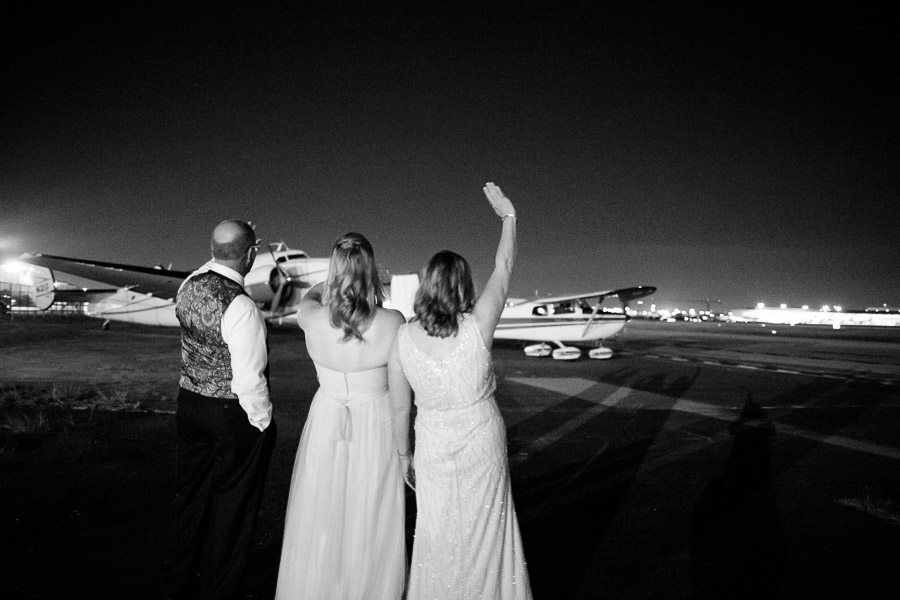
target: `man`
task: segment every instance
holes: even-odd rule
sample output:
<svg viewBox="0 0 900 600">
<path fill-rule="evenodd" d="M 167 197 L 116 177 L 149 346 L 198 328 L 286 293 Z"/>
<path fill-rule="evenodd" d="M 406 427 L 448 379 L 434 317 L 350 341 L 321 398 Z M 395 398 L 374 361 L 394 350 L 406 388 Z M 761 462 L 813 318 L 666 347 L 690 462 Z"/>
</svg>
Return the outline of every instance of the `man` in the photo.
<svg viewBox="0 0 900 600">
<path fill-rule="evenodd" d="M 164 586 L 172 598 L 237 598 L 276 435 L 267 380 L 267 348 L 265 323 L 258 309 L 243 288 L 243 277 L 249 272 L 259 247 L 253 230 L 247 223 L 227 219 L 214 228 L 211 245 L 213 259 L 194 272 L 182 285 L 177 295 L 176 314 L 182 329 L 182 361 L 176 421 L 176 487 L 174 499 L 174 545 L 165 569 Z"/>
</svg>

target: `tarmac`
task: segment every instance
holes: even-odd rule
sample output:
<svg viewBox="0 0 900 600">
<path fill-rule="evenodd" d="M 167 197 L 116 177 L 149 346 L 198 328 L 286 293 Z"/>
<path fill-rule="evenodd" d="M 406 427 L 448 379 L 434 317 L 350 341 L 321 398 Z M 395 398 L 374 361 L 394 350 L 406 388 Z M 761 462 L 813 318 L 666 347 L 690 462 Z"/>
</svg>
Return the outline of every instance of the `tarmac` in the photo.
<svg viewBox="0 0 900 600">
<path fill-rule="evenodd" d="M 564 362 L 525 357 L 515 344 L 494 345 L 498 403 L 506 421 L 514 496 L 536 599 L 644 598 L 895 598 L 900 582 L 895 563 L 900 553 L 900 331 L 649 322 L 635 321 L 606 345 L 615 351 L 613 359 Z M 0 325 L 0 390 L 7 416 L 10 399 L 32 388 L 46 390 L 44 424 L 27 431 L 0 430 L 0 598 L 157 598 L 174 470 L 174 412 L 179 351 L 177 330 L 119 325 L 102 332 L 96 320 L 21 320 Z M 279 432 L 245 584 L 245 598 L 273 597 L 292 463 L 316 381 L 298 329 L 271 330 L 271 384 Z M 416 503 L 408 493 L 407 540 L 411 545 Z"/>
</svg>

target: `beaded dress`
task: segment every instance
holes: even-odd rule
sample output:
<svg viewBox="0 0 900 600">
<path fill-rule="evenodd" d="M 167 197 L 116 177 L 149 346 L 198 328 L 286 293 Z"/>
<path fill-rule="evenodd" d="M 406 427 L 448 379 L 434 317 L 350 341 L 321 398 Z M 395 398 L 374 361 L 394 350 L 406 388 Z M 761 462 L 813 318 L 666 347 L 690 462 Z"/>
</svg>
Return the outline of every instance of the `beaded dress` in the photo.
<svg viewBox="0 0 900 600">
<path fill-rule="evenodd" d="M 360 372 L 342 373 L 315 363 L 320 386 L 313 400 L 301 437 L 291 481 L 276 594 L 278 600 L 320 600 L 333 599 L 398 600 L 402 596 L 407 568 L 405 538 L 405 502 L 403 476 L 392 428 L 386 366 Z"/>
<path fill-rule="evenodd" d="M 417 413 L 415 424 L 415 457 L 417 518 L 407 600 L 442 599 L 531 599 L 531 591 L 510 484 L 505 427 L 493 395 L 496 386 L 490 353 L 473 318 L 467 316 L 461 320 L 456 347 L 446 359 L 438 359 L 416 348 L 406 325 L 401 326 L 398 335 L 400 361 L 407 379 L 414 390 Z"/>
</svg>

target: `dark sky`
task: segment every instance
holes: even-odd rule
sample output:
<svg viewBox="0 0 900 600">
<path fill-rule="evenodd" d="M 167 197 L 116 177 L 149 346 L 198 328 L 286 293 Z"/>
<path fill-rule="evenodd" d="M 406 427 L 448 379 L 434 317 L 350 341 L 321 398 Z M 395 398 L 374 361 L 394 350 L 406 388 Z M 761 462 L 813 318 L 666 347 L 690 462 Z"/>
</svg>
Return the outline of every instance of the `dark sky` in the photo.
<svg viewBox="0 0 900 600">
<path fill-rule="evenodd" d="M 545 3 L 543 8 L 436 7 L 425 1 L 394 9 L 375 3 L 296 2 L 300 7 L 259 9 L 255 3 L 185 7 L 190 3 L 138 2 L 34 6 L 21 16 L 4 18 L 0 153 L 0 253 L 5 259 L 27 251 L 189 270 L 207 259 L 209 231 L 224 217 L 253 220 L 261 237 L 326 256 L 336 235 L 355 229 L 369 237 L 383 266 L 394 273 L 415 271 L 434 252 L 446 246 L 470 258 L 480 285 L 487 280 L 501 226 L 480 192 L 485 180 L 498 183 L 519 208 L 520 248 L 512 295 L 553 294 L 654 284 L 660 306 L 721 299 L 720 308 L 743 308 L 759 302 L 859 307 L 900 304 L 900 256 L 896 232 L 900 217 L 900 72 L 896 18 L 857 3 L 815 4 L 594 2 Z"/>
</svg>

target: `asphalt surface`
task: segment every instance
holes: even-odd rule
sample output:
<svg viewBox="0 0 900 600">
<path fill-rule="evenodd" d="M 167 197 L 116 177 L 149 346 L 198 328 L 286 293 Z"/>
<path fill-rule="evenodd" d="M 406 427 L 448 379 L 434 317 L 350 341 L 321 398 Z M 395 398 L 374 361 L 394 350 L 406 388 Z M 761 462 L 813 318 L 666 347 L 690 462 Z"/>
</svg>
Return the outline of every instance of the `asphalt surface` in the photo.
<svg viewBox="0 0 900 600">
<path fill-rule="evenodd" d="M 652 323 L 632 321 L 622 335 L 606 345 L 616 350 L 612 360 L 563 362 L 525 357 L 514 344 L 494 346 L 498 402 L 506 420 L 514 495 L 535 598 L 895 598 L 900 581 L 895 564 L 900 553 L 900 332 L 892 331 Z M 174 455 L 174 399 L 177 388 L 178 332 L 125 325 L 101 332 L 96 321 L 21 322 L 0 330 L 0 382 L 5 396 L 31 385 L 51 385 L 63 393 L 84 385 L 105 395 L 119 411 L 90 410 L 90 401 L 65 404 L 46 413 L 52 427 L 34 433 L 4 434 L 0 440 L 0 598 L 159 598 L 159 566 L 164 554 Z M 245 589 L 248 598 L 272 598 L 277 572 L 284 513 L 294 453 L 317 381 L 298 330 L 272 331 L 271 380 L 279 432 Z M 411 544 L 416 505 L 410 493 L 407 532 Z"/>
</svg>

